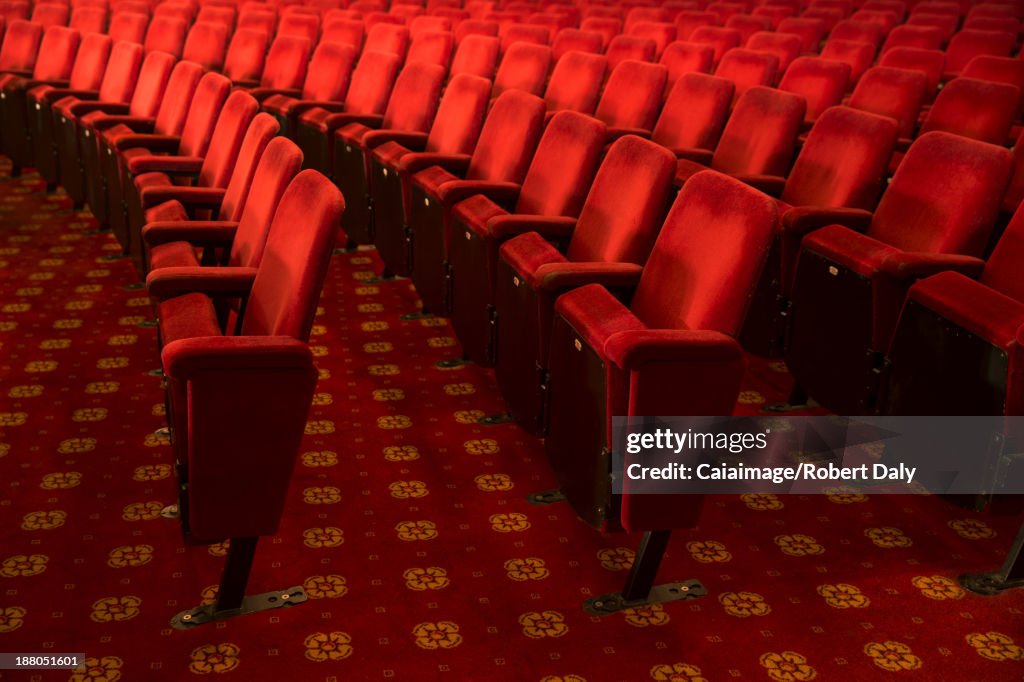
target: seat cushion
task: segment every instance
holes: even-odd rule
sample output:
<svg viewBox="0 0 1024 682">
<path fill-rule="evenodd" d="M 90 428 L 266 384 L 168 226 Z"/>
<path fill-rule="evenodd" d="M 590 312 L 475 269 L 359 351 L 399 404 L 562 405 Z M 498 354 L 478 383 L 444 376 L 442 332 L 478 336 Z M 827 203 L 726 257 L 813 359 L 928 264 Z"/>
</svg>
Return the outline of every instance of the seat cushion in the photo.
<svg viewBox="0 0 1024 682">
<path fill-rule="evenodd" d="M 182 241 L 156 245 L 149 250 L 150 270 L 168 267 L 179 267 L 200 266 L 194 247 L 190 243 Z"/>
<path fill-rule="evenodd" d="M 159 304 L 157 310 L 162 343 L 166 345 L 180 339 L 222 335 L 220 330 L 212 301 L 208 296 L 198 293 L 192 293 L 171 298 Z"/>
</svg>

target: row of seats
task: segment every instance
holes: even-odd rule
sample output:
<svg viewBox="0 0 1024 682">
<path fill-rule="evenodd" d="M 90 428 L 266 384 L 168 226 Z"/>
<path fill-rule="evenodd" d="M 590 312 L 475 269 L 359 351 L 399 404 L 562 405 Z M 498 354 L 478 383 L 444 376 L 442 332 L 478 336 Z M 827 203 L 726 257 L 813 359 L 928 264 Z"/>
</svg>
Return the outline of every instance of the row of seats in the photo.
<svg viewBox="0 0 1024 682">
<path fill-rule="evenodd" d="M 1024 290 L 1015 267 L 1024 237 L 1024 208 L 1004 228 L 1000 216 L 1014 172 L 1011 129 L 1021 113 L 1019 86 L 960 75 L 945 83 L 930 106 L 923 74 L 879 66 L 867 71 L 844 104 L 849 67 L 839 87 L 811 77 L 802 89 L 786 85 L 795 68 L 835 69 L 822 57 L 796 57 L 778 83 L 743 84 L 740 76 L 686 72 L 667 90 L 667 66 L 625 59 L 588 90 L 592 105 L 553 106 L 544 89 L 498 88 L 490 78 L 387 52 L 321 43 L 308 68 L 308 92 L 240 85 L 191 61 L 89 33 L 59 66 L 74 71 L 87 44 L 107 51 L 98 91 L 77 91 L 8 74 L 2 84 L 4 126 L 3 149 L 16 149 L 30 130 L 29 155 L 109 223 L 136 261 L 156 305 L 174 450 L 185 487 L 182 521 L 193 539 L 251 538 L 275 532 L 316 377 L 306 342 L 338 224 L 353 241 L 372 240 L 392 273 L 410 274 L 428 311 L 448 314 L 469 358 L 493 366 L 511 415 L 528 430 L 546 436 L 545 449 L 570 505 L 592 525 L 650 532 L 690 526 L 701 506 L 699 497 L 611 494 L 609 457 L 613 416 L 728 414 L 734 409 L 750 349 L 781 349 L 797 383 L 824 406 L 840 413 L 916 413 L 977 402 L 974 409 L 1010 412 L 1021 407 L 1017 351 L 1024 322 Z M 583 59 L 607 57 L 569 50 L 554 65 L 583 82 Z M 918 373 L 951 367 L 952 381 L 916 381 Z M 502 66 L 522 48 L 545 47 L 519 41 L 505 51 Z M 256 452 L 270 463 L 258 472 L 245 465 Z M 239 482 L 228 496 L 220 483 L 226 475 Z M 320 164 L 332 181 L 300 166 Z M 51 26 L 44 39 L 73 33 Z M 884 82 L 871 98 L 861 87 Z M 34 65 L 49 64 L 49 47 Z"/>
</svg>

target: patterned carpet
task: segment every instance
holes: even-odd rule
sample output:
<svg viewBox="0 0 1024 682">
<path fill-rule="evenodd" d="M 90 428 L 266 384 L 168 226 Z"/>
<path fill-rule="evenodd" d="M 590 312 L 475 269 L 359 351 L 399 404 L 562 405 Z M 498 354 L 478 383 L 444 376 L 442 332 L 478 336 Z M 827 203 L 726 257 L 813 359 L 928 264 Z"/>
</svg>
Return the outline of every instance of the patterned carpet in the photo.
<svg viewBox="0 0 1024 682">
<path fill-rule="evenodd" d="M 212 674 L 238 680 L 506 680 L 596 682 L 623 680 L 863 680 L 894 673 L 909 680 L 1024 680 L 1024 592 L 987 599 L 962 592 L 953 578 L 960 572 L 998 567 L 1016 530 L 1017 520 L 974 514 L 930 497 L 800 496 L 733 496 L 708 499 L 699 529 L 673 537 L 661 580 L 699 578 L 711 592 L 702 600 L 641 609 L 600 619 L 579 608 L 586 597 L 619 589 L 639 538 L 594 533 L 564 506 L 530 507 L 523 496 L 554 485 L 539 443 L 512 425 L 480 427 L 474 417 L 502 409 L 491 373 L 473 366 L 441 371 L 433 363 L 459 353 L 444 319 L 399 320 L 418 305 L 408 282 L 367 285 L 379 265 L 372 251 L 335 257 L 312 339 L 322 376 L 279 536 L 261 541 L 250 585 L 252 594 L 303 583 L 312 599 L 306 604 L 180 632 L 167 626 L 171 615 L 212 596 L 225 547 L 184 547 L 176 522 L 158 515 L 175 494 L 168 443 L 154 433 L 164 424 L 154 329 L 140 325 L 152 315 L 144 290 L 124 288 L 136 279 L 110 235 L 96 234 L 89 214 L 70 212 L 66 197 L 46 194 L 35 176 L 12 181 L 3 164 L 0 198 L 0 652 L 85 652 L 87 671 L 0 672 L 2 680 L 144 681 L 185 680 Z M 756 364 L 739 408 L 747 412 L 786 394 L 786 374 L 779 364 Z"/>
</svg>

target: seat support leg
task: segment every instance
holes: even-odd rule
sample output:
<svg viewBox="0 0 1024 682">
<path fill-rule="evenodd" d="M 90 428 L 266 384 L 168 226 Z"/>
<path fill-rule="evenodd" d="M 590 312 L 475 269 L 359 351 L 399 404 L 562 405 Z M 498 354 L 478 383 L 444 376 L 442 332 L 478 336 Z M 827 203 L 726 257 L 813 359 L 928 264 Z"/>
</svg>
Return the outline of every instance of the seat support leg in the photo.
<svg viewBox="0 0 1024 682">
<path fill-rule="evenodd" d="M 653 585 L 671 534 L 670 530 L 647 531 L 642 539 L 628 577 L 621 592 L 590 599 L 584 603 L 584 609 L 589 613 L 596 615 L 608 615 L 622 610 L 675 601 L 699 598 L 708 594 L 706 589 L 697 579 L 659 585 Z"/>
<path fill-rule="evenodd" d="M 1024 524 L 1022 524 L 1008 554 L 1001 570 L 997 572 L 969 574 L 960 575 L 959 582 L 963 587 L 975 593 L 988 596 L 996 595 L 1006 590 L 1024 587 Z"/>
<path fill-rule="evenodd" d="M 245 592 L 255 554 L 258 537 L 244 537 L 231 539 L 215 603 L 203 605 L 181 612 L 174 616 L 170 623 L 173 628 L 185 630 L 214 621 L 255 612 L 291 606 L 305 602 L 308 598 L 302 586 L 295 586 L 282 590 L 246 597 Z"/>
</svg>

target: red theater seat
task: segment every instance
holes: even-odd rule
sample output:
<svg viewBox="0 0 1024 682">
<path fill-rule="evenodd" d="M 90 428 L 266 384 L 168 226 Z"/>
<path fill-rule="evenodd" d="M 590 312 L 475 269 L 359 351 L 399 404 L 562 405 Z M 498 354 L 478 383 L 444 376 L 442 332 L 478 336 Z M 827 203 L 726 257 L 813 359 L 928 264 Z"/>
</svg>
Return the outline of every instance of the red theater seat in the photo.
<svg viewBox="0 0 1024 682">
<path fill-rule="evenodd" d="M 784 34 L 762 31 L 752 35 L 745 45 L 747 49 L 765 52 L 775 55 L 778 59 L 778 73 L 782 74 L 796 58 L 800 56 L 802 45 L 801 37 L 791 34 Z"/>
<path fill-rule="evenodd" d="M 848 87 L 855 86 L 864 73 L 871 65 L 875 58 L 876 47 L 872 44 L 856 41 L 829 39 L 825 44 L 820 55 L 822 59 L 838 61 L 850 66 L 850 75 Z M 894 48 L 891 52 L 895 52 L 905 48 Z"/>
<path fill-rule="evenodd" d="M 773 235 L 776 218 L 774 201 L 734 180 L 712 172 L 700 173 L 675 201 L 644 269 L 613 287 L 622 295 L 632 293 L 628 308 L 605 287 L 593 283 L 561 296 L 556 303 L 550 350 L 550 426 L 544 447 L 563 493 L 578 516 L 594 527 L 647 532 L 639 559 L 646 562 L 651 540 L 659 547 L 638 587 L 631 578 L 620 599 L 646 601 L 670 529 L 695 526 L 702 501 L 698 495 L 634 495 L 627 480 L 618 505 L 612 494 L 610 460 L 604 455 L 616 446 L 611 437 L 612 415 L 729 415 L 734 408 L 745 366 L 743 352 L 736 338 Z"/>
<path fill-rule="evenodd" d="M 1021 95 L 1020 89 L 1014 85 L 961 77 L 949 82 L 943 87 L 920 127 L 921 133 L 938 130 L 953 133 L 961 136 L 1001 145 L 1006 143 L 1014 121 L 1017 117 Z"/>
<path fill-rule="evenodd" d="M 220 70 L 223 66 L 227 50 L 229 29 L 221 23 L 205 22 L 207 23 L 196 23 L 188 32 L 182 51 L 182 59 L 197 63 L 207 70 Z"/>
<path fill-rule="evenodd" d="M 653 40 L 626 35 L 620 35 L 612 39 L 608 46 L 605 54 L 612 69 L 620 63 L 627 60 L 654 62 L 656 55 L 656 46 Z"/>
<path fill-rule="evenodd" d="M 1017 36 L 1008 32 L 973 30 L 962 30 L 952 37 L 945 52 L 945 72 L 943 76 L 944 80 L 949 80 L 956 77 L 975 56 L 984 55 L 1006 57 L 1010 55 L 1017 43 Z"/>
<path fill-rule="evenodd" d="M 245 87 L 253 87 L 259 84 L 263 72 L 269 38 L 267 34 L 256 30 L 239 28 L 234 34 L 228 47 L 225 58 L 223 72 L 232 82 Z"/>
<path fill-rule="evenodd" d="M 471 35 L 462 40 L 456 49 L 450 68 L 451 77 L 464 73 L 490 79 L 494 77 L 497 67 L 500 44 L 496 37 L 487 36 Z"/>
<path fill-rule="evenodd" d="M 435 160 L 460 158 L 466 164 L 476 144 L 489 102 L 491 85 L 488 80 L 462 73 L 451 81 L 445 91 L 429 133 L 398 134 L 372 150 L 372 180 L 369 184 L 372 201 L 374 242 L 388 272 L 398 275 L 409 275 L 410 257 L 406 232 L 410 223 L 411 189 L 411 176 L 422 169 L 435 165 Z"/>
<path fill-rule="evenodd" d="M 928 79 L 922 72 L 879 66 L 868 70 L 860 80 L 848 102 L 850 107 L 892 118 L 898 122 L 899 137 L 907 142 L 903 143 L 909 146 L 909 140 L 915 136 L 918 118 L 928 90 Z"/>
<path fill-rule="evenodd" d="M 829 34 L 829 40 L 844 40 L 869 43 L 877 48 L 883 42 L 884 32 L 882 25 L 870 22 L 847 19 L 838 23 Z"/>
<path fill-rule="evenodd" d="M 315 51 L 308 67 L 301 92 L 272 94 L 262 100 L 261 109 L 277 117 L 283 136 L 294 137 L 298 117 L 304 112 L 316 107 L 329 111 L 343 110 L 345 98 L 350 89 L 350 83 L 355 80 L 353 71 L 356 67 L 356 52 L 351 46 L 326 42 L 319 45 Z M 381 61 L 397 66 L 397 60 L 394 56 L 368 52 L 358 61 L 363 72 L 369 70 L 373 72 L 372 76 L 383 78 L 376 89 L 381 90 L 392 82 L 387 77 L 387 69 L 379 73 L 375 67 Z M 364 74 L 360 80 L 360 86 L 369 89 L 370 84 L 364 82 L 371 76 Z"/>
<path fill-rule="evenodd" d="M 391 139 L 400 139 L 426 133 L 433 122 L 445 77 L 444 69 L 436 65 L 412 63 L 406 66 L 398 76 L 383 117 L 349 115 L 349 122 L 339 127 L 330 142 L 333 146 L 333 159 L 330 176 L 348 199 L 348 205 L 341 227 L 350 243 L 369 244 L 374 241 L 370 183 L 372 179 L 370 160 L 372 149 Z M 458 87 L 453 78 L 453 86 Z"/>
<path fill-rule="evenodd" d="M 543 409 L 552 311 L 557 297 L 574 288 L 594 282 L 616 287 L 634 284 L 657 235 L 668 204 L 675 157 L 660 146 L 632 135 L 615 141 L 598 170 L 578 219 L 531 217 L 514 220 L 508 232 L 500 233 L 501 240 L 509 239 L 501 246 L 495 274 L 496 376 L 511 415 L 530 433 L 544 433 Z"/>
<path fill-rule="evenodd" d="M 521 42 L 511 45 L 504 54 L 494 80 L 493 89 L 493 96 L 498 96 L 508 90 L 517 89 L 539 96 L 543 93 L 551 65 L 552 56 L 551 48 L 547 46 Z"/>
<path fill-rule="evenodd" d="M 507 91 L 496 100 L 488 113 L 473 153 L 468 159 L 459 155 L 433 159 L 434 163 L 412 174 L 407 239 L 410 257 L 409 270 L 424 308 L 438 314 L 447 310 L 446 269 L 452 206 L 463 199 L 480 193 L 500 201 L 507 201 L 518 192 L 543 130 L 545 106 L 541 98 L 518 91 Z"/>
<path fill-rule="evenodd" d="M 188 111 L 179 135 L 148 133 L 120 133 L 104 141 L 110 152 L 101 156 L 111 229 L 126 253 L 131 251 L 133 234 L 129 233 L 127 213 L 128 209 L 124 191 L 126 180 L 129 176 L 128 162 L 136 157 L 166 154 L 189 158 L 201 158 L 206 154 L 210 141 L 211 134 L 230 91 L 230 83 L 225 76 L 208 72 L 197 84 L 193 97 L 188 103 Z"/>
<path fill-rule="evenodd" d="M 820 51 L 821 43 L 827 32 L 825 23 L 819 19 L 802 18 L 787 18 L 780 22 L 776 29 L 777 33 L 796 35 L 801 39 L 803 52 L 809 54 L 816 54 Z"/>
<path fill-rule="evenodd" d="M 148 14 L 126 11 L 115 11 L 111 18 L 107 33 L 115 44 L 121 41 L 135 42 L 141 45 L 144 40 L 149 21 Z"/>
<path fill-rule="evenodd" d="M 452 59 L 453 39 L 450 32 L 427 31 L 419 33 L 412 38 L 406 57 L 407 63 L 420 62 L 439 65 L 447 70 Z"/>
<path fill-rule="evenodd" d="M 269 96 L 280 91 L 297 91 L 301 89 L 306 73 L 311 51 L 311 43 L 307 38 L 284 35 L 280 35 L 272 42 L 266 57 L 258 86 L 250 90 L 258 101 L 263 97 Z"/>
<path fill-rule="evenodd" d="M 666 67 L 668 71 L 666 85 L 666 95 L 682 75 L 689 73 L 711 73 L 714 54 L 714 49 L 710 45 L 676 41 L 669 45 L 662 54 L 658 63 Z"/>
<path fill-rule="evenodd" d="M 667 79 L 667 68 L 661 65 L 631 60 L 622 62 L 612 70 L 596 108 L 594 116 L 607 124 L 609 135 L 614 137 L 630 133 L 648 134 L 656 121 L 661 105 Z"/>
<path fill-rule="evenodd" d="M 88 33 L 105 33 L 107 26 L 107 21 L 108 17 L 106 9 L 101 7 L 79 6 L 72 10 L 69 27 L 79 31 L 83 34 Z"/>
<path fill-rule="evenodd" d="M 1024 333 L 1024 282 L 1020 265 L 1024 260 L 1024 211 L 1018 210 L 976 279 L 959 272 L 944 272 L 919 280 L 910 287 L 888 349 L 886 379 L 880 402 L 881 414 L 914 415 L 1024 415 L 1024 390 L 1021 343 Z"/>
<path fill-rule="evenodd" d="M 721 136 L 734 100 L 735 85 L 727 79 L 703 74 L 691 73 L 681 77 L 670 92 L 651 134 L 651 139 L 674 153 L 677 157 L 690 159 L 706 164 L 710 163 L 715 148 Z"/>
<path fill-rule="evenodd" d="M 31 77 L 44 31 L 40 25 L 24 21 L 18 20 L 10 23 L 3 37 L 3 42 L 0 46 L 0 75 L 6 74 Z"/>
<path fill-rule="evenodd" d="M 851 67 L 844 62 L 812 57 L 801 57 L 794 61 L 786 71 L 779 84 L 779 89 L 801 95 L 805 98 L 807 105 L 805 116 L 805 125 L 810 125 L 827 109 L 840 103 L 847 88 L 851 73 Z"/>
<path fill-rule="evenodd" d="M 908 288 L 916 279 L 950 269 L 977 276 L 984 263 L 979 259 L 987 243 L 1012 171 L 1012 156 L 1007 149 L 942 132 L 923 134 L 910 148 L 863 233 L 838 225 L 826 226 L 803 239 L 792 289 L 792 318 L 786 363 L 800 386 L 818 403 L 840 414 L 868 414 L 874 407 L 877 373 Z"/>
<path fill-rule="evenodd" d="M 148 26 L 143 44 L 144 49 L 147 54 L 154 51 L 159 51 L 167 53 L 177 58 L 181 57 L 185 41 L 188 24 L 184 19 L 171 16 L 154 16 Z"/>
<path fill-rule="evenodd" d="M 557 64 L 565 54 L 575 51 L 598 54 L 602 53 L 604 48 L 603 37 L 600 33 L 570 28 L 560 30 L 553 43 L 552 48 L 553 58 Z"/>
<path fill-rule="evenodd" d="M 557 62 L 551 76 L 544 94 L 544 98 L 549 114 L 563 110 L 569 110 L 589 114 L 593 113 L 598 101 L 607 71 L 607 60 L 603 55 L 580 52 L 570 52 Z"/>
<path fill-rule="evenodd" d="M 741 35 L 737 30 L 713 26 L 705 26 L 697 29 L 687 38 L 691 42 L 711 45 L 714 49 L 713 64 L 717 65 L 727 51 L 740 46 L 741 40 Z"/>
<path fill-rule="evenodd" d="M 452 210 L 453 225 L 448 250 L 448 272 L 452 323 L 467 358 L 483 363 L 494 362 L 494 282 L 499 246 L 522 231 L 516 226 L 525 226 L 528 231 L 538 222 L 572 221 L 578 216 L 605 145 L 606 128 L 599 120 L 574 112 L 559 112 L 552 118 L 545 131 L 520 190 L 505 197 L 477 194 L 456 204 Z"/>
<path fill-rule="evenodd" d="M 936 50 L 925 50 L 914 48 L 895 48 L 880 57 L 878 64 L 882 66 L 920 71 L 928 77 L 928 84 L 926 102 L 934 99 L 944 70 L 945 58 L 943 52 Z"/>
<path fill-rule="evenodd" d="M 738 98 L 751 87 L 758 86 L 771 86 L 777 81 L 779 60 L 774 54 L 741 48 L 734 48 L 725 54 L 715 70 L 715 75 L 733 82 L 735 86 L 734 98 Z"/>
</svg>

